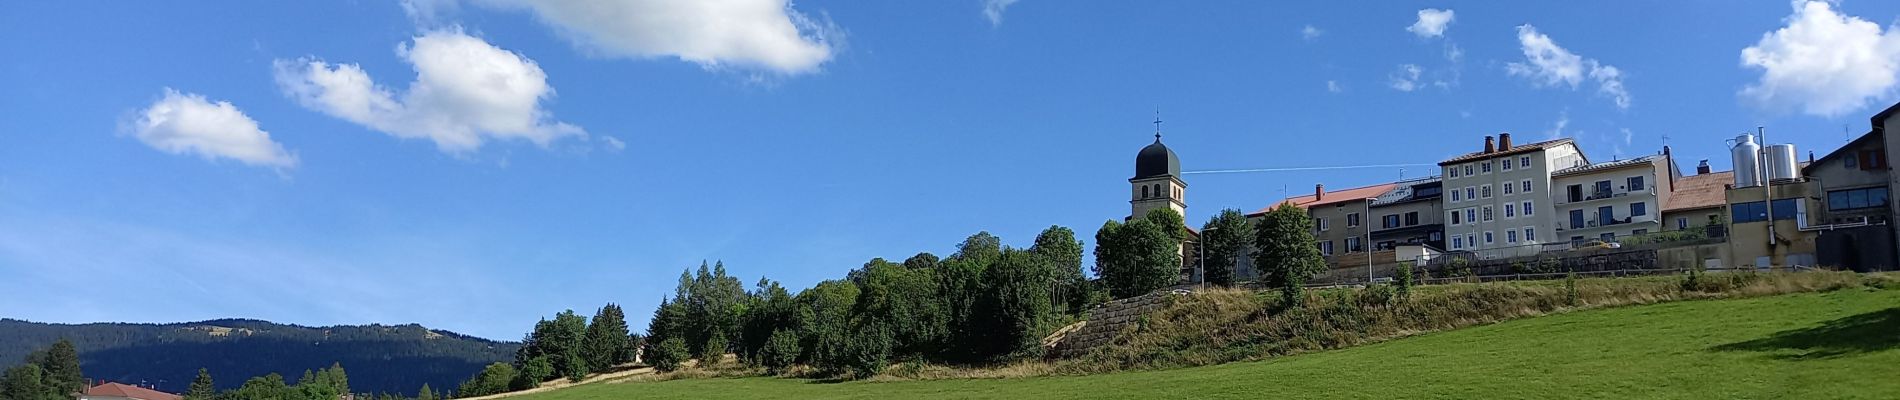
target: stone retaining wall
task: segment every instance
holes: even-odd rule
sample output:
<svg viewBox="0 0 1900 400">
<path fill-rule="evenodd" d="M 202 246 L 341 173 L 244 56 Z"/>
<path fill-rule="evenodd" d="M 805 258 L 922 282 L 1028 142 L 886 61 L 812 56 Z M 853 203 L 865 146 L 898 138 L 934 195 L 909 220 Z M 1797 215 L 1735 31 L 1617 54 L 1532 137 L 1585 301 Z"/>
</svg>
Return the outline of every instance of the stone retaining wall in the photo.
<svg viewBox="0 0 1900 400">
<path fill-rule="evenodd" d="M 1139 322 L 1144 315 L 1158 310 L 1172 302 L 1175 295 L 1172 290 L 1163 290 L 1135 297 L 1111 301 L 1089 310 L 1086 322 L 1082 328 L 1064 337 L 1054 348 L 1053 355 L 1057 357 L 1068 357 L 1084 353 L 1093 348 L 1107 344 L 1113 340 L 1117 334 Z"/>
</svg>

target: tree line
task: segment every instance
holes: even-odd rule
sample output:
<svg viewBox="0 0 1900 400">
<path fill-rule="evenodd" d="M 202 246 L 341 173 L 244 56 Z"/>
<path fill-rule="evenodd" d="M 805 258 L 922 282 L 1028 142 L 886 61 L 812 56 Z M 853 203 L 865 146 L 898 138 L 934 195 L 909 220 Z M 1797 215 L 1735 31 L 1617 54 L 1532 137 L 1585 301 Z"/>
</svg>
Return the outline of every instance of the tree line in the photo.
<svg viewBox="0 0 1900 400">
<path fill-rule="evenodd" d="M 532 388 L 549 379 L 564 378 L 575 381 L 639 359 L 661 371 L 674 371 L 696 361 L 701 365 L 722 363 L 729 354 L 738 362 L 780 375 L 802 365 L 818 376 L 870 377 L 897 361 L 971 365 L 1000 363 L 1043 356 L 1040 339 L 1058 327 L 1083 317 L 1087 308 L 1110 299 L 1135 296 L 1180 283 L 1183 245 L 1189 233 L 1181 215 L 1163 208 L 1125 222 L 1107 221 L 1096 233 L 1094 280 L 1086 279 L 1082 270 L 1084 244 L 1066 227 L 1052 226 L 1039 233 L 1029 248 L 1012 248 L 985 231 L 969 236 L 946 258 L 925 251 L 898 262 L 876 257 L 839 279 L 827 280 L 795 293 L 764 277 L 748 288 L 720 262 L 681 272 L 675 291 L 654 310 L 645 335 L 629 333 L 621 307 L 609 303 L 588 319 L 568 310 L 536 323 L 511 363 L 493 363 L 465 381 L 455 390 L 459 396 L 476 396 Z M 1234 285 L 1235 259 L 1250 256 L 1268 284 L 1284 288 L 1289 300 L 1297 301 L 1304 281 L 1324 269 L 1304 210 L 1284 204 L 1253 222 L 1237 210 L 1225 210 L 1202 226 L 1199 246 L 1205 246 L 1208 283 Z"/>
</svg>

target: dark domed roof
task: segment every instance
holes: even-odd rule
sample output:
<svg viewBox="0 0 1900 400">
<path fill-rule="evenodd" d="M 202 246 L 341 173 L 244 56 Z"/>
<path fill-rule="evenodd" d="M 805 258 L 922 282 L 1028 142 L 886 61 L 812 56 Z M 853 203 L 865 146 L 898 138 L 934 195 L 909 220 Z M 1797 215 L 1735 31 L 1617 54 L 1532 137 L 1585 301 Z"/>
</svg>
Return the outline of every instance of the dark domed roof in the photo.
<svg viewBox="0 0 1900 400">
<path fill-rule="evenodd" d="M 1173 152 L 1160 142 L 1158 134 L 1156 141 L 1142 149 L 1138 154 L 1136 162 L 1136 174 L 1134 178 L 1145 178 L 1161 176 L 1180 176 L 1180 170 L 1178 158 Z"/>
</svg>

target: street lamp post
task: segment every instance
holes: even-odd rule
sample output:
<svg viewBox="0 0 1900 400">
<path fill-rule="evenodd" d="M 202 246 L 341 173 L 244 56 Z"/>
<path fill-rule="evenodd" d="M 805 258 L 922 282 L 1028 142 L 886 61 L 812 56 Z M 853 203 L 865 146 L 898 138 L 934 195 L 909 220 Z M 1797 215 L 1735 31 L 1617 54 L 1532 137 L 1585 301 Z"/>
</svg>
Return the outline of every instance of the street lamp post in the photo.
<svg viewBox="0 0 1900 400">
<path fill-rule="evenodd" d="M 1366 267 L 1368 271 L 1368 276 L 1367 287 L 1371 286 L 1374 278 L 1372 252 L 1372 238 L 1370 224 L 1371 213 L 1370 208 L 1373 202 L 1377 198 L 1365 198 L 1365 217 L 1361 219 L 1362 227 L 1365 232 L 1365 241 L 1362 245 L 1366 255 Z"/>
</svg>

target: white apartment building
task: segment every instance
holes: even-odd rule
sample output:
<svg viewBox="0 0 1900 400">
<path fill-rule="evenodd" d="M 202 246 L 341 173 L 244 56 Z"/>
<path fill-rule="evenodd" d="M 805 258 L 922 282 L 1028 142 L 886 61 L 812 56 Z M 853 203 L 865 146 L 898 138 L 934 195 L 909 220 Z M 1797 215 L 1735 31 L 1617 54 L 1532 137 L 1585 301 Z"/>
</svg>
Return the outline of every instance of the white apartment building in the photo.
<svg viewBox="0 0 1900 400">
<path fill-rule="evenodd" d="M 1555 192 L 1551 201 L 1556 206 L 1555 231 L 1558 237 L 1549 241 L 1564 240 L 1578 242 L 1595 239 L 1612 242 L 1619 237 L 1663 231 L 1665 227 L 1659 209 L 1674 191 L 1674 183 L 1680 176 L 1666 146 L 1662 154 L 1560 169 L 1553 174 Z"/>
<path fill-rule="evenodd" d="M 1552 172 L 1567 168 L 1589 165 L 1589 161 L 1571 139 L 1566 138 L 1515 146 L 1507 132 L 1496 137 L 1486 136 L 1482 150 L 1441 161 L 1445 236 L 1447 252 L 1472 252 L 1485 259 L 1536 254 L 1539 242 L 1553 241 L 1556 213 L 1552 203 Z"/>
</svg>

